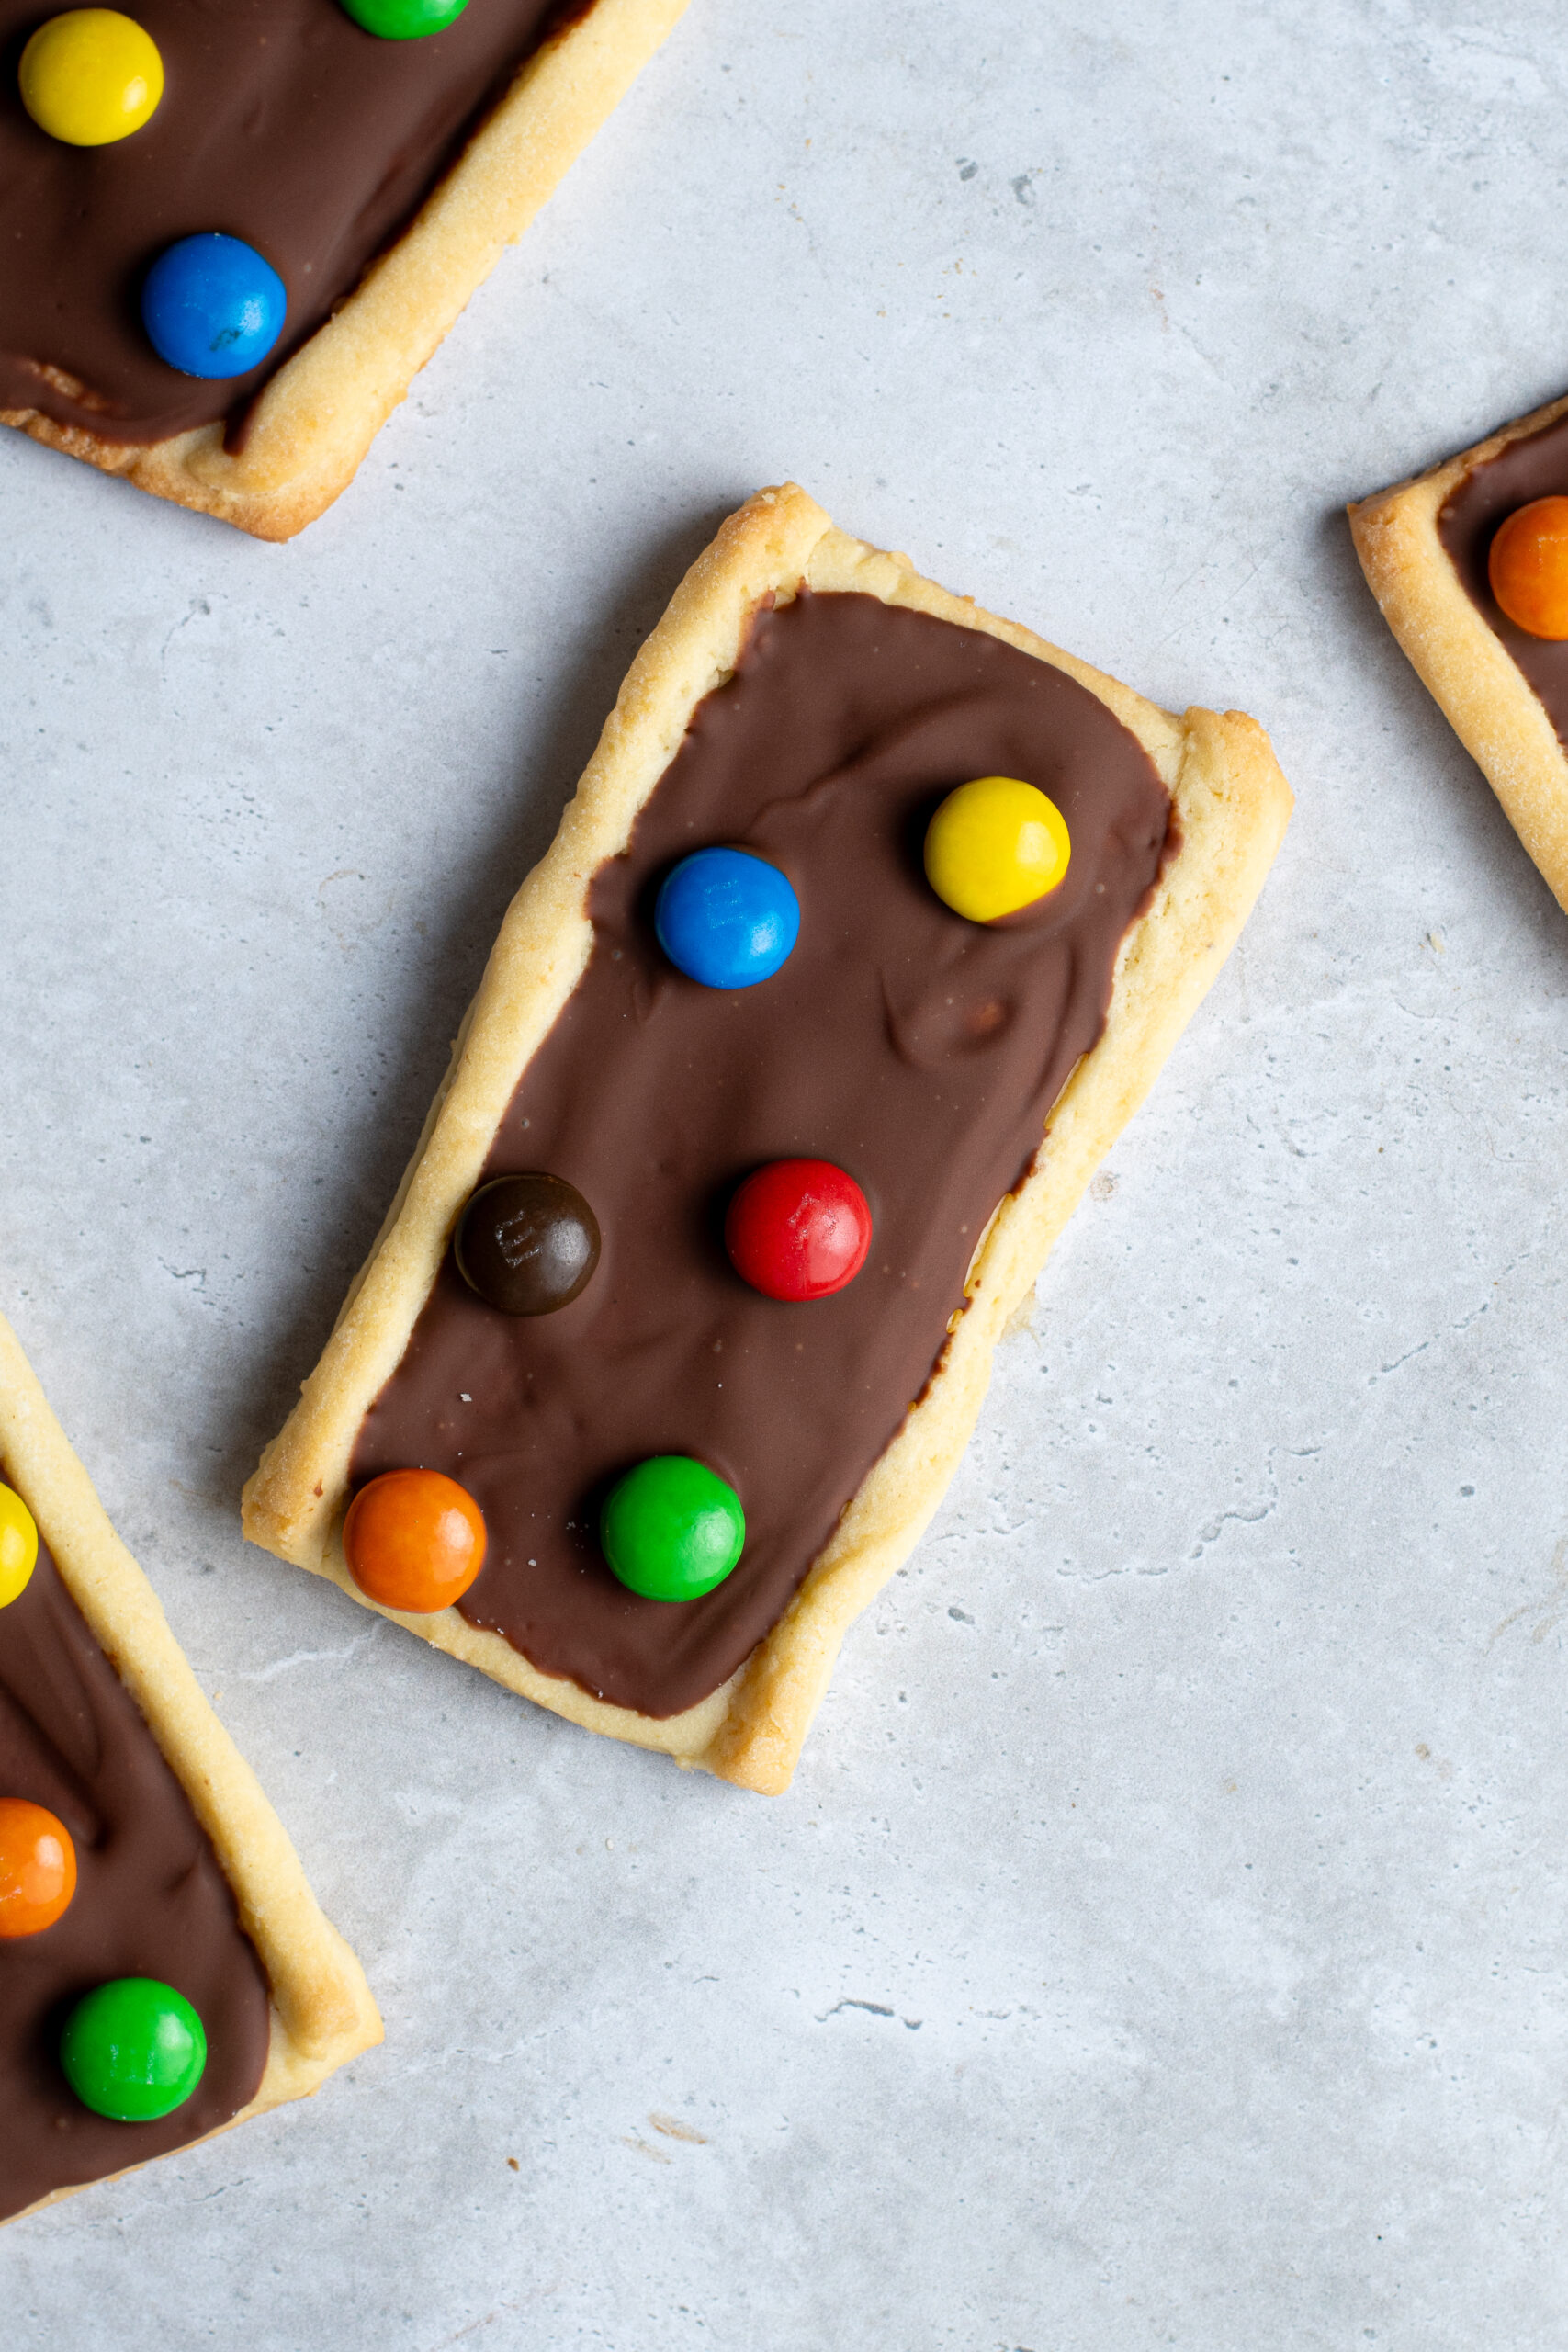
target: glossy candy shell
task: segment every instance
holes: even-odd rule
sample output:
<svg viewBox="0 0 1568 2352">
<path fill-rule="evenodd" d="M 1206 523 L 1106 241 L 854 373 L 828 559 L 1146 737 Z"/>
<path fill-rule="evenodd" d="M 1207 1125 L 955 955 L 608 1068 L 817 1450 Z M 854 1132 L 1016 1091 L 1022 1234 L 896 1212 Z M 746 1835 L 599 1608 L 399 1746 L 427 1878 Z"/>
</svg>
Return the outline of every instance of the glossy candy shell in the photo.
<svg viewBox="0 0 1568 2352">
<path fill-rule="evenodd" d="M 138 22 L 119 12 L 97 7 L 68 11 L 41 25 L 26 44 L 17 69 L 18 90 L 28 115 L 48 135 L 64 144 L 88 148 L 114 143 L 137 132 L 155 112 L 164 90 L 164 66 L 155 42 Z"/>
<path fill-rule="evenodd" d="M 37 1527 L 25 1503 L 11 1488 L 0 1485 L 0 1609 L 17 1599 L 28 1584 L 37 1563 L 39 1542 Z"/>
<path fill-rule="evenodd" d="M 61 2064 L 76 2097 L 95 2113 L 127 2123 L 159 2120 L 185 2103 L 198 2086 L 206 2067 L 207 2045 L 203 2022 L 188 2000 L 171 1986 L 150 1978 L 130 1977 L 109 1981 L 83 1997 L 68 2018 L 60 2044 Z"/>
<path fill-rule="evenodd" d="M 738 1563 L 744 1546 L 745 1524 L 741 1505 L 733 1488 L 703 1464 L 681 1455 L 649 1458 L 625 1476 L 611 1491 L 601 1514 L 601 1542 L 606 1561 L 620 1583 L 647 1599 L 677 1603 L 700 1598 L 724 1581 Z"/>
<path fill-rule="evenodd" d="M 1529 635 L 1544 641 L 1568 640 L 1568 497 L 1554 495 L 1534 501 L 1508 514 L 1493 538 L 1488 556 L 1488 576 L 1494 595 L 1508 619 Z"/>
<path fill-rule="evenodd" d="M 454 1259 L 461 1276 L 477 1295 L 503 1314 L 530 1317 L 558 1311 L 580 1295 L 596 1270 L 602 1238 L 594 1213 L 580 1193 L 565 1180 L 539 1170 L 496 1178 L 474 1192 L 461 1215 L 454 1238 Z"/>
<path fill-rule="evenodd" d="M 430 1614 L 452 1604 L 468 1589 L 483 1566 L 488 1538 L 480 1509 L 456 1481 L 434 1470 L 412 1468 L 391 1471 L 371 1481 L 355 1496 L 344 1522 L 343 1549 L 351 1574 L 367 1598 L 405 1613 Z"/>
<path fill-rule="evenodd" d="M 805 1302 L 837 1294 L 853 1281 L 864 1263 L 873 1232 L 871 1211 L 861 1188 L 846 1171 L 827 1160 L 795 1158 L 768 1163 L 747 1179 L 733 1196 L 725 1224 L 725 1244 L 737 1272 L 755 1291 L 780 1301 Z"/>
<path fill-rule="evenodd" d="M 424 38 L 446 29 L 462 14 L 468 0 L 341 0 L 346 14 L 366 31 L 379 39 L 400 40 Z"/>
<path fill-rule="evenodd" d="M 225 379 L 243 375 L 265 360 L 283 330 L 288 299 L 282 280 L 260 254 L 239 239 L 206 232 L 182 240 L 167 248 L 148 272 L 142 293 L 142 320 L 154 348 L 169 367 L 198 379 Z"/>
<path fill-rule="evenodd" d="M 4 1798 L 0 1800 L 0 1939 L 18 1939 L 43 1932 L 63 1915 L 74 1894 L 77 1872 L 73 1844 L 62 1823 L 43 1806 L 24 1799 Z"/>
<path fill-rule="evenodd" d="M 1021 779 L 994 775 L 969 780 L 946 797 L 929 826 L 923 853 L 927 878 L 938 897 L 956 913 L 976 922 L 995 921 L 1032 904 L 1057 886 L 1066 874 L 1070 857 L 1070 841 L 1065 819 L 1046 795 Z"/>
<path fill-rule="evenodd" d="M 701 850 L 682 860 L 666 877 L 658 896 L 654 923 L 662 951 L 682 972 L 706 987 L 728 989 L 754 986 L 772 977 L 785 963 L 797 940 L 800 920 L 799 902 L 786 876 L 774 866 L 747 852 L 720 847 Z"/>
</svg>

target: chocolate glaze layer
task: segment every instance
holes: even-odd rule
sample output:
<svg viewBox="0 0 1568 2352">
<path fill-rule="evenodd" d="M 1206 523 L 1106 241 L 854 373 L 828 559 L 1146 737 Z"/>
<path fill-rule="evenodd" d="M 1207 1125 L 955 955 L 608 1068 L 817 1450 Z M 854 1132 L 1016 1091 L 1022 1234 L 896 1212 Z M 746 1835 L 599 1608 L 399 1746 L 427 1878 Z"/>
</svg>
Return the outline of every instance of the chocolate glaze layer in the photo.
<svg viewBox="0 0 1568 2352">
<path fill-rule="evenodd" d="M 1491 542 L 1501 523 L 1515 510 L 1543 496 L 1568 494 L 1568 415 L 1543 430 L 1510 443 L 1497 457 L 1472 469 L 1450 495 L 1438 514 L 1438 536 L 1468 594 L 1498 636 L 1544 707 L 1561 741 L 1568 748 L 1568 643 L 1534 639 L 1506 617 L 1491 592 L 1487 569 Z"/>
<path fill-rule="evenodd" d="M 807 595 L 758 619 L 735 678 L 699 705 L 682 746 L 637 820 L 628 854 L 602 867 L 590 891 L 595 942 L 585 975 L 523 1078 L 486 1163 L 485 1176 L 535 1165 L 568 1177 L 597 1211 L 604 1246 L 593 1283 L 560 1313 L 524 1325 L 484 1308 L 446 1261 L 400 1365 L 367 1416 L 352 1462 L 355 1485 L 395 1465 L 435 1466 L 458 1479 L 482 1506 L 491 1537 L 486 1566 L 459 1606 L 547 1671 L 655 1717 L 675 1713 L 717 1688 L 775 1622 L 860 1484 L 929 1380 L 987 1219 L 1028 1171 L 1056 1093 L 1102 1029 L 1118 945 L 1154 883 L 1168 836 L 1168 797 L 1144 749 L 1098 699 L 1061 672 L 981 633 L 856 595 Z M 868 1194 L 875 1232 L 866 1268 L 845 1292 L 811 1304 L 782 1305 L 749 1290 L 726 1259 L 721 1225 L 730 1191 L 760 1161 L 818 1155 L 848 1169 Z M 644 1600 L 619 1587 L 599 1555 L 594 1530 L 604 1485 L 639 1457 L 694 1453 L 738 1488 L 748 1521 L 741 1564 L 711 1596 L 684 1605 Z M 919 853 L 929 815 L 954 783 L 994 771 L 1022 777 L 1050 793 L 1066 815 L 1074 853 L 1064 884 L 1026 916 L 987 929 L 953 915 L 924 883 Z M 798 945 L 774 978 L 744 991 L 711 991 L 678 974 L 659 951 L 650 917 L 658 883 L 677 856 L 712 841 L 749 847 L 787 873 L 803 909 Z"/>
<path fill-rule="evenodd" d="M 75 1846 L 79 1875 L 73 1903 L 56 1925 L 33 1937 L 0 1939 L 0 2220 L 61 2188 L 88 2182 L 184 2145 L 229 2120 L 255 2095 L 270 2038 L 268 1988 L 259 1960 L 239 1925 L 233 1897 L 210 1845 L 140 1712 L 98 1646 L 43 1545 L 23 1595 L 0 1611 L 0 1794 L 42 1804 L 67 1826 Z M 73 2002 L 102 1981 L 127 1975 L 150 1975 L 183 1992 L 202 2017 L 209 2049 L 205 2075 L 191 2100 L 161 2121 L 125 2125 L 96 2116 L 74 2098 L 56 2062 L 59 2030 Z"/>
<path fill-rule="evenodd" d="M 27 38 L 52 11 L 38 0 L 0 1 L 0 409 L 33 409 L 118 443 L 144 444 L 245 410 L 258 389 L 353 289 L 366 267 L 400 232 L 514 72 L 547 34 L 587 12 L 590 0 L 473 0 L 449 29 L 423 40 L 383 40 L 363 31 L 333 0 L 132 0 L 128 9 L 155 40 L 164 63 L 165 91 L 153 119 L 132 137 L 93 150 L 52 140 L 28 117 L 17 89 L 17 63 Z M 157 358 L 140 322 L 141 282 L 155 256 L 178 237 L 216 229 L 253 243 L 282 276 L 289 302 L 285 334 L 265 362 L 246 376 L 216 383 L 180 376 Z"/>
</svg>

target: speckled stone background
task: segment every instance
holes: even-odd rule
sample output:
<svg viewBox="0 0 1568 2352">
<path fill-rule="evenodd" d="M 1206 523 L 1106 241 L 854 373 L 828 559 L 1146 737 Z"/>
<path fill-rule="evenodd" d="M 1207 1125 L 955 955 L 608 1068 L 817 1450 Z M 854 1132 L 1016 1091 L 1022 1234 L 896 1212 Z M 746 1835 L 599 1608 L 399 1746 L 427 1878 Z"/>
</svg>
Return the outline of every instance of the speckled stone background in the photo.
<svg viewBox="0 0 1568 2352">
<path fill-rule="evenodd" d="M 1339 507 L 1564 388 L 1564 32 L 1547 0 L 1156 5 L 695 0 L 682 28 L 415 387 L 338 508 L 289 548 L 265 548 L 5 435 L 2 1305 L 384 2005 L 389 2039 L 316 2100 L 5 2233 L 0 2274 L 7 2349 L 679 2352 L 1558 2351 L 1568 2335 L 1564 2246 L 1564 1169 L 1568 925 L 1374 615 Z M 768 1804 L 566 1729 L 240 1543 L 236 1502 L 379 1221 L 509 892 L 545 842 L 631 651 L 718 517 L 750 487 L 794 473 L 853 528 L 1174 703 L 1242 704 L 1270 726 L 1300 811 L 1247 940 L 1059 1249 L 932 1535 L 852 1637 L 792 1794 Z"/>
</svg>

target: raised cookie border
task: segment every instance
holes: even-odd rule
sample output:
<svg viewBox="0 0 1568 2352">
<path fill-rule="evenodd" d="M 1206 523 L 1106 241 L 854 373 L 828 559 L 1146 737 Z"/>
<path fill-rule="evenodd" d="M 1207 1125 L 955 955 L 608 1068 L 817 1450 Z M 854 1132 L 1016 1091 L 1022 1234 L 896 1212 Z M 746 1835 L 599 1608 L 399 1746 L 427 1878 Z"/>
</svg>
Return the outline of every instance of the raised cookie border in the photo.
<svg viewBox="0 0 1568 2352">
<path fill-rule="evenodd" d="M 1560 904 L 1568 911 L 1568 759 L 1542 704 L 1463 585 L 1438 537 L 1438 518 L 1445 501 L 1469 473 L 1514 442 L 1551 425 L 1568 411 L 1566 396 L 1498 429 L 1483 440 L 1421 474 L 1352 504 L 1348 509 L 1354 543 L 1369 585 L 1398 643 L 1488 781 L 1517 834 Z"/>
<path fill-rule="evenodd" d="M 264 540 L 288 540 L 319 516 L 348 485 L 383 423 L 511 243 L 515 243 L 682 15 L 690 0 L 594 0 L 590 13 L 536 51 L 400 238 L 369 267 L 350 297 L 263 389 L 243 452 L 227 455 L 221 420 L 147 446 L 126 446 L 28 410 L 0 411 L 0 422 L 175 503 L 216 516 Z"/>
<path fill-rule="evenodd" d="M 382 2022 L 358 1961 L 319 1908 L 288 1834 L 204 1695 L 141 1569 L 118 1538 L 9 1325 L 0 1316 L 0 1463 L 34 1517 L 62 1578 L 95 1637 L 135 1702 L 208 1835 L 235 1896 L 242 1924 L 264 1963 L 271 1991 L 271 2029 L 265 2066 L 255 2096 L 220 2132 L 315 2091 L 330 2074 L 382 2039 Z M 18 2220 L 121 2173 L 57 2189 L 7 2220 Z"/>
<path fill-rule="evenodd" d="M 1066 672 L 1097 695 L 1142 741 L 1175 799 L 1181 843 L 1120 952 L 1105 1033 L 1063 1089 L 1032 1175 L 1002 1203 L 970 1268 L 966 1298 L 927 1391 L 861 1487 L 783 1617 L 733 1677 L 700 1704 L 663 1721 L 604 1702 L 533 1667 L 497 1633 L 474 1629 L 453 1609 L 430 1617 L 381 1612 L 512 1689 L 574 1721 L 769 1793 L 786 1788 L 848 1626 L 914 1547 L 954 1471 L 985 1396 L 995 1340 L 1022 1301 L 1099 1161 L 1145 1094 L 1234 944 L 1280 842 L 1292 800 L 1262 729 L 1247 716 L 1191 710 L 1180 720 L 1029 632 L 922 579 L 907 560 L 847 537 L 801 489 L 765 489 L 728 519 L 691 570 L 633 663 L 551 847 L 513 899 L 401 1187 L 299 1402 L 243 1491 L 244 1532 L 276 1555 L 332 1578 L 367 1607 L 344 1564 L 339 1532 L 352 1447 L 366 1409 L 395 1368 L 519 1078 L 585 968 L 592 940 L 586 894 L 598 867 L 626 846 L 636 818 L 676 753 L 694 706 L 732 673 L 750 617 L 765 599 L 787 603 L 801 588 L 863 593 L 990 634 Z"/>
</svg>

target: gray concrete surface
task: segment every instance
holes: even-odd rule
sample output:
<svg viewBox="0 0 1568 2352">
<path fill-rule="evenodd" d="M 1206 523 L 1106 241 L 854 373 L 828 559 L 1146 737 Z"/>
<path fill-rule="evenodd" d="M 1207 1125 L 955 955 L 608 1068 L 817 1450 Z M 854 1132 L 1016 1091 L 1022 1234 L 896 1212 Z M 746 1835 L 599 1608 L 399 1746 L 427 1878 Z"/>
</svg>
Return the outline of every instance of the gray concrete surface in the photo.
<svg viewBox="0 0 1568 2352">
<path fill-rule="evenodd" d="M 695 2 L 684 27 L 417 384 L 339 507 L 293 547 L 265 549 L 5 435 L 2 1304 L 383 2002 L 389 2041 L 316 2100 L 6 2233 L 0 2267 L 8 2348 L 618 2352 L 1555 2352 L 1568 2334 L 1562 2210 L 1564 1792 L 1563 1160 L 1568 925 L 1373 613 L 1338 508 L 1564 388 L 1564 31 L 1545 1 L 1059 6 Z M 505 898 L 547 838 L 630 652 L 722 511 L 793 473 L 843 522 L 1173 703 L 1241 704 L 1269 726 L 1301 805 L 1246 943 L 1058 1250 L 932 1535 L 852 1638 L 792 1795 L 769 1804 L 567 1730 L 240 1543 L 237 1488 L 311 1360 L 398 1176 Z"/>
</svg>

